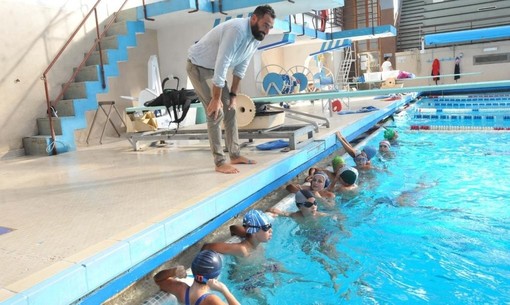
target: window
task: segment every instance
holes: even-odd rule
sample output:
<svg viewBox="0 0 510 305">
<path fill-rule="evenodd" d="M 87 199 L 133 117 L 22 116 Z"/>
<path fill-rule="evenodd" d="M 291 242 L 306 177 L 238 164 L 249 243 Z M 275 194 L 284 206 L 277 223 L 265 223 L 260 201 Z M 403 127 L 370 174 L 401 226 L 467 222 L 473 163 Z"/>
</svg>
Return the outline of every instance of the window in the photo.
<svg viewBox="0 0 510 305">
<path fill-rule="evenodd" d="M 481 55 L 473 57 L 473 65 L 481 65 L 490 64 L 501 63 L 510 62 L 510 53 L 501 53 L 499 54 Z"/>
</svg>

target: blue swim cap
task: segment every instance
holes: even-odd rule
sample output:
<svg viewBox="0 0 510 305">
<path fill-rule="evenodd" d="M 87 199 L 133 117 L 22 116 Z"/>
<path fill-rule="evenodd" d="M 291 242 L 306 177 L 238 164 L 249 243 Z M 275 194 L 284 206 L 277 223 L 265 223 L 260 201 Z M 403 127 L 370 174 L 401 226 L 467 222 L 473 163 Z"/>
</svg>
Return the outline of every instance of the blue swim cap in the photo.
<svg viewBox="0 0 510 305">
<path fill-rule="evenodd" d="M 249 234 L 253 234 L 259 231 L 262 227 L 270 224 L 270 221 L 267 215 L 263 212 L 259 210 L 249 210 L 245 215 L 243 219 L 243 226 L 246 227 L 246 232 Z"/>
<path fill-rule="evenodd" d="M 374 148 L 370 146 L 365 146 L 362 150 L 366 155 L 368 160 L 372 159 L 377 153 L 377 150 Z"/>
<path fill-rule="evenodd" d="M 192 263 L 191 268 L 195 281 L 205 284 L 210 279 L 215 279 L 220 275 L 222 267 L 222 260 L 220 254 L 214 251 L 210 250 L 203 250 L 195 257 Z"/>
</svg>

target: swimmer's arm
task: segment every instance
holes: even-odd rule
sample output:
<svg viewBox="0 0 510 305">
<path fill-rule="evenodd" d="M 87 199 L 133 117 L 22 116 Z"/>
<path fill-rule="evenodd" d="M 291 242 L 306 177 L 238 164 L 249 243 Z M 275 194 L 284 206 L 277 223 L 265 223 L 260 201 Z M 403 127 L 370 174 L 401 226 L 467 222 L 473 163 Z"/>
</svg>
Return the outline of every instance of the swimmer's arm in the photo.
<svg viewBox="0 0 510 305">
<path fill-rule="evenodd" d="M 286 186 L 286 190 L 290 193 L 296 193 L 302 189 L 300 185 L 298 184 L 290 184 Z"/>
<path fill-rule="evenodd" d="M 154 277 L 154 281 L 157 282 L 168 279 L 169 278 L 186 278 L 187 275 L 184 266 L 180 265 L 178 265 L 178 266 L 160 271 Z"/>
<path fill-rule="evenodd" d="M 291 213 L 283 211 L 279 209 L 272 207 L 269 208 L 265 211 L 268 212 L 274 215 L 275 216 L 281 216 L 290 217 L 291 215 Z"/>
<path fill-rule="evenodd" d="M 154 276 L 154 280 L 161 290 L 175 295 L 180 302 L 183 302 L 184 300 L 185 291 L 188 286 L 187 284 L 181 281 L 176 279 L 176 277 L 182 278 L 186 278 L 186 272 L 183 266 L 179 266 L 161 271 Z"/>
<path fill-rule="evenodd" d="M 311 167 L 308 171 L 308 176 L 305 178 L 305 182 L 311 182 L 312 179 L 314 175 L 318 170 L 319 172 L 319 169 L 315 167 Z"/>
<path fill-rule="evenodd" d="M 334 200 L 328 200 L 322 197 L 317 197 L 316 195 L 316 201 L 320 204 L 319 207 L 322 206 L 330 210 L 335 208 L 335 204 Z"/>
<path fill-rule="evenodd" d="M 330 184 L 326 189 L 331 192 L 334 192 L 335 190 L 335 186 L 337 182 L 337 177 L 335 176 L 332 180 L 331 178 L 331 182 Z"/>
<path fill-rule="evenodd" d="M 246 228 L 241 225 L 232 225 L 228 228 L 230 229 L 231 236 L 235 236 L 244 237 L 242 238 L 246 237 Z"/>
<path fill-rule="evenodd" d="M 336 135 L 338 139 L 341 143 L 343 147 L 349 155 L 353 158 L 354 158 L 356 153 L 354 149 L 351 145 L 343 136 L 338 130 L 336 133 Z"/>
<path fill-rule="evenodd" d="M 227 304 L 232 305 L 240 305 L 240 304 L 235 297 L 229 290 L 227 286 L 223 283 L 216 279 L 211 279 L 209 280 L 208 280 L 207 284 L 210 288 L 211 289 L 219 292 L 223 294 L 227 301 Z M 207 298 L 211 298 L 214 302 L 214 304 L 224 304 L 219 297 L 212 295 Z"/>
<path fill-rule="evenodd" d="M 220 242 L 216 243 L 210 243 L 204 244 L 201 250 L 212 250 L 222 254 L 227 254 L 237 256 L 244 257 L 248 255 L 248 253 L 244 247 L 239 243 L 229 243 Z"/>
</svg>

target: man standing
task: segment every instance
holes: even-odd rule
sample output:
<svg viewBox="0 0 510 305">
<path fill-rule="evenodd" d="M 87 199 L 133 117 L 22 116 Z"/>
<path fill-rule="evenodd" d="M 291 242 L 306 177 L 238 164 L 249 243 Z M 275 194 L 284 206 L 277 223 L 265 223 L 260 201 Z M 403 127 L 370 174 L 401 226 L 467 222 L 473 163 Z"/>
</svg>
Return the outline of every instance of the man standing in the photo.
<svg viewBox="0 0 510 305">
<path fill-rule="evenodd" d="M 384 61 L 381 67 L 382 72 L 388 72 L 393 70 L 392 68 L 392 64 L 389 56 L 385 56 L 387 57 L 384 57 Z"/>
<path fill-rule="evenodd" d="M 240 171 L 231 164 L 254 164 L 256 162 L 240 155 L 240 151 L 235 106 L 240 81 L 244 76 L 250 61 L 261 42 L 273 27 L 275 16 L 274 10 L 268 4 L 256 8 L 251 17 L 232 19 L 217 26 L 210 31 L 188 50 L 187 73 L 194 88 L 206 111 L 207 117 L 207 124 L 210 146 L 213 154 L 216 171 L 223 173 L 232 174 Z M 227 164 L 221 141 L 222 135 L 221 124 L 224 120 L 226 145 L 228 150 L 231 163 Z M 230 89 L 226 80 L 228 68 L 233 68 L 233 79 Z"/>
</svg>

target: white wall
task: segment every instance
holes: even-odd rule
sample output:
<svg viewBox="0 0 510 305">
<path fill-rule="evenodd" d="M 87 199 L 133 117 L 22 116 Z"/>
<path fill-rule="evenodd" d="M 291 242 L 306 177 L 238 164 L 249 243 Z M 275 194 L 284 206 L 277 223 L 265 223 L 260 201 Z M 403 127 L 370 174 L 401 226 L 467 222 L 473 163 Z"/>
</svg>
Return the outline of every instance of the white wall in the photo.
<svg viewBox="0 0 510 305">
<path fill-rule="evenodd" d="M 1 0 L 0 5 L 3 25 L 0 29 L 2 37 L 0 52 L 0 91 L 2 98 L 0 102 L 0 159 L 24 154 L 22 147 L 22 138 L 37 134 L 36 119 L 46 116 L 46 106 L 43 82 L 41 78 L 43 72 L 97 0 L 41 0 L 37 1 L 23 0 Z M 171 75 L 180 77 L 180 87 L 186 87 L 186 69 L 187 49 L 213 27 L 213 16 L 202 13 L 182 14 L 168 19 L 165 30 L 160 30 L 139 41 L 143 46 L 136 51 L 130 50 L 129 62 L 119 64 L 121 75 L 118 79 L 110 80 L 112 85 L 108 94 L 98 96 L 98 100 L 117 100 L 119 109 L 131 105 L 118 97 L 121 95 L 136 96 L 139 88 L 145 88 L 147 71 L 146 62 L 150 55 L 157 54 L 159 58 L 161 78 Z M 50 88 L 50 99 L 54 99 L 58 94 L 62 84 L 66 82 L 91 45 L 94 38 L 87 34 L 94 34 L 95 26 L 92 18 L 78 34 L 70 46 L 48 75 L 48 81 Z M 288 68 L 294 65 L 303 65 L 307 54 L 319 48 L 299 47 L 294 49 L 290 47 L 289 51 L 276 51 L 258 52 L 254 57 L 239 90 L 251 96 L 258 96 L 262 93 L 256 88 L 257 76 L 262 65 L 279 64 Z M 100 19 L 112 14 L 119 7 L 122 0 L 109 0 L 97 9 Z M 76 131 L 77 144 L 83 146 L 86 130 Z M 128 1 L 126 8 L 139 5 L 139 1 Z M 27 12 L 30 12 L 30 22 L 27 22 Z M 171 81 L 167 85 L 172 87 L 176 85 Z M 90 124 L 92 113 L 87 115 Z M 278 41 L 282 35 L 272 38 Z M 114 134 L 108 127 L 107 133 Z"/>
<path fill-rule="evenodd" d="M 169 31 L 158 31 L 158 37 L 160 60 L 160 70 L 162 79 L 170 74 L 179 77 L 181 81 L 181 87 L 185 87 L 187 52 L 188 48 L 212 28 L 214 20 L 202 18 L 201 20 L 196 19 L 192 16 L 186 21 L 176 18 L 174 23 L 169 23 L 166 27 Z M 272 64 L 278 64 L 286 70 L 296 65 L 304 65 L 305 61 L 309 54 L 318 50 L 322 42 L 317 40 L 300 46 L 290 45 L 265 51 L 260 51 L 255 54 L 248 69 L 245 77 L 241 83 L 240 91 L 250 96 L 260 96 L 262 92 L 257 89 L 257 77 L 262 67 Z M 264 41 L 263 44 L 280 41 L 282 37 L 281 33 L 268 36 Z M 170 86 L 174 86 L 174 84 L 169 83 Z M 172 28 L 180 30 L 171 30 Z"/>
<path fill-rule="evenodd" d="M 44 71 L 70 36 L 93 6 L 98 0 L 41 0 L 37 1 L 23 0 L 1 0 L 0 5 L 0 12 L 2 12 L 2 25 L 0 29 L 1 42 L 0 49 L 0 90 L 0 158 L 24 154 L 22 147 L 22 137 L 36 135 L 36 118 L 46 116 L 46 106 L 43 81 L 40 79 Z M 92 46 L 91 39 L 84 39 L 85 34 L 95 30 L 93 17 L 77 35 L 69 49 L 62 56 L 48 76 L 50 88 L 51 99 L 55 98 L 61 86 L 72 74 L 72 69 L 83 59 L 83 55 Z M 120 7 L 121 0 L 102 1 L 103 6 L 98 7 L 98 14 L 100 19 L 113 13 L 114 9 Z"/>
<path fill-rule="evenodd" d="M 456 56 L 463 54 L 460 65 L 461 73 L 481 72 L 479 75 L 469 76 L 461 76 L 457 83 L 505 80 L 510 79 L 510 63 L 504 63 L 480 65 L 473 65 L 473 56 L 501 53 L 510 53 L 510 41 L 502 41 L 504 42 L 485 43 L 433 49 L 426 49 L 423 54 L 418 50 L 409 51 L 397 53 L 395 58 L 396 64 L 395 69 L 411 72 L 419 76 L 431 76 L 432 61 L 436 58 L 440 60 L 440 74 L 445 75 L 454 73 L 454 61 Z M 431 79 L 407 81 L 406 86 L 431 85 L 435 83 Z M 453 76 L 441 77 L 439 84 L 450 84 L 455 83 Z M 497 51 L 484 52 L 484 49 L 497 47 Z"/>
<path fill-rule="evenodd" d="M 214 20 L 205 18 L 200 20 L 191 18 L 186 24 L 181 20 L 167 25 L 168 31 L 158 31 L 158 36 L 160 60 L 160 72 L 162 78 L 171 75 L 176 76 L 180 78 L 180 87 L 191 86 L 187 82 L 186 66 L 188 55 L 187 50 L 192 45 L 210 30 L 212 29 Z M 240 91 L 251 96 L 257 95 L 252 86 L 255 82 L 256 72 L 254 68 L 254 62 L 257 62 L 257 53 L 252 60 L 244 78 L 240 86 Z M 169 82 L 167 86 L 171 87 L 175 86 L 175 82 Z M 231 79 L 231 75 L 229 75 L 228 81 L 230 86 Z M 178 29 L 180 30 L 170 30 L 172 28 Z"/>
</svg>

